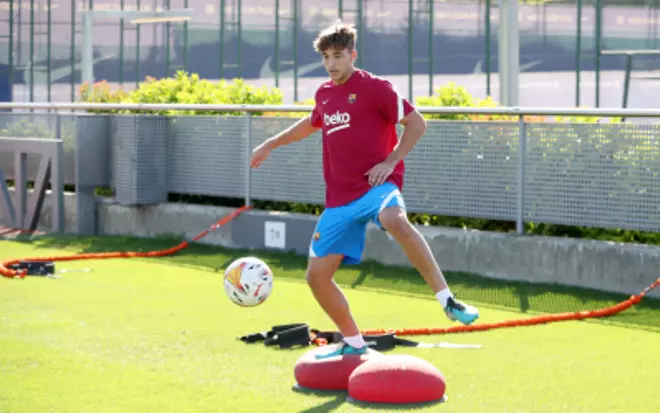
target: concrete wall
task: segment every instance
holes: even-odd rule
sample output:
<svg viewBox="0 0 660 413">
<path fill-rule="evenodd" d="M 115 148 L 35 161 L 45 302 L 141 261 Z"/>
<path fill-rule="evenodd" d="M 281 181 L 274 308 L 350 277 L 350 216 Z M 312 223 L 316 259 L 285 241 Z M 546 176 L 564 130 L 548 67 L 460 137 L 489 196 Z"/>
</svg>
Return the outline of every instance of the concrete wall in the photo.
<svg viewBox="0 0 660 413">
<path fill-rule="evenodd" d="M 428 241 L 443 270 L 467 272 L 500 279 L 555 283 L 630 294 L 636 294 L 660 276 L 660 247 L 563 238 L 526 236 L 434 227 L 419 227 Z M 98 214 L 98 228 L 102 234 L 146 236 L 172 235 L 189 240 L 235 209 L 229 208 L 179 204 L 164 204 L 136 207 L 121 206 L 107 199 L 100 199 Z M 240 247 L 290 250 L 307 255 L 309 241 L 318 218 L 308 215 L 254 210 L 244 213 L 227 225 L 211 233 L 199 242 L 233 248 Z M 388 264 L 409 266 L 408 262 L 401 248 L 387 234 L 371 225 L 367 234 L 365 258 Z M 75 227 L 75 195 L 66 195 L 66 229 L 71 233 Z M 49 200 L 46 199 L 40 230 L 49 230 Z M 660 291 L 656 290 L 649 296 L 660 297 Z"/>
</svg>

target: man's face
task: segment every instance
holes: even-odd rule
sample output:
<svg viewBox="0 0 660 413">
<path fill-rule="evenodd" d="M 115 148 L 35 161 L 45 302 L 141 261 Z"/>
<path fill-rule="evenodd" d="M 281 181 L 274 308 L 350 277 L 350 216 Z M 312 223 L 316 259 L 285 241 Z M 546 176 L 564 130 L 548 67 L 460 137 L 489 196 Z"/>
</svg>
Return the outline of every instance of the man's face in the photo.
<svg viewBox="0 0 660 413">
<path fill-rule="evenodd" d="M 338 84 L 345 82 L 347 80 L 354 69 L 353 65 L 357 52 L 354 50 L 329 48 L 322 52 L 324 66 L 333 81 Z"/>
</svg>

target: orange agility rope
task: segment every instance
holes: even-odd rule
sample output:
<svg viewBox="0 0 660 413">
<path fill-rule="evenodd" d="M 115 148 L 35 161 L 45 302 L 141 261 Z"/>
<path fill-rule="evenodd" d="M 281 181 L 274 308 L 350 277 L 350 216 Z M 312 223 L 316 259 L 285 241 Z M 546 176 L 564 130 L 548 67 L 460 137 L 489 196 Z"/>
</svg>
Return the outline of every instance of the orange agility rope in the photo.
<svg viewBox="0 0 660 413">
<path fill-rule="evenodd" d="M 491 330 L 492 329 L 535 325 L 563 321 L 608 317 L 623 311 L 639 303 L 646 294 L 660 285 L 660 277 L 637 295 L 633 295 L 629 299 L 610 307 L 594 310 L 542 315 L 532 317 L 525 319 L 509 320 L 498 322 L 437 328 L 370 329 L 360 331 L 364 335 L 379 335 L 391 333 L 401 336 L 428 335 L 434 335 Z M 42 257 L 27 259 L 16 259 L 0 263 L 0 275 L 11 278 L 16 277 L 25 278 L 27 270 L 17 271 L 6 268 L 18 263 L 28 261 L 65 261 L 114 258 L 149 257 L 159 257 L 171 255 L 185 248 L 190 244 L 186 240 L 178 245 L 165 250 L 145 252 L 126 252 L 81 254 L 68 256 Z M 194 242 L 206 236 L 210 232 L 226 224 L 243 212 L 252 208 L 245 205 L 219 220 L 208 229 L 193 238 Z M 311 340 L 318 346 L 327 344 L 327 340 L 318 337 Z"/>
<path fill-rule="evenodd" d="M 67 261 L 116 258 L 151 257 L 159 257 L 171 255 L 184 249 L 189 245 L 188 241 L 183 241 L 178 245 L 164 250 L 144 252 L 116 252 L 98 253 L 80 254 L 67 256 L 42 257 L 22 259 L 16 259 L 0 263 L 0 275 L 10 278 L 19 277 L 24 279 L 28 270 L 19 271 L 13 270 L 8 267 L 21 262 L 40 261 Z M 243 206 L 219 220 L 208 229 L 204 231 L 192 239 L 192 241 L 197 241 L 205 236 L 210 232 L 226 224 L 243 212 L 252 208 L 249 206 Z"/>
<path fill-rule="evenodd" d="M 393 332 L 396 335 L 402 336 L 425 335 L 433 335 L 457 333 L 480 331 L 484 331 L 493 329 L 535 325 L 561 321 L 576 320 L 591 318 L 600 318 L 614 315 L 629 308 L 634 305 L 639 303 L 646 294 L 660 285 L 660 277 L 656 281 L 644 289 L 640 294 L 631 296 L 629 299 L 610 307 L 602 309 L 554 314 L 541 315 L 528 318 L 480 324 L 468 325 L 461 325 L 443 328 L 414 328 L 392 329 L 377 329 L 363 330 L 362 335 L 379 335 Z M 320 340 L 317 344 L 321 345 L 323 344 Z"/>
</svg>

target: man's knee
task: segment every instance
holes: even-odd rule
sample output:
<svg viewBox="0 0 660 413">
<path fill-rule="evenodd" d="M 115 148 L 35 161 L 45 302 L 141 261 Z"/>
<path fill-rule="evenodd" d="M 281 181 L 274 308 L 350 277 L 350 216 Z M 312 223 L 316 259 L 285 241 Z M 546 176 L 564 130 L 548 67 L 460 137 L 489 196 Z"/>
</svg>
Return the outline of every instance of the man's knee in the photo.
<svg viewBox="0 0 660 413">
<path fill-rule="evenodd" d="M 310 257 L 309 260 L 305 278 L 308 284 L 313 286 L 314 285 L 326 283 L 330 281 L 339 267 L 343 258 L 342 255 L 333 254 L 322 257 Z"/>
<path fill-rule="evenodd" d="M 408 219 L 405 211 L 400 207 L 390 207 L 382 210 L 379 214 L 378 218 L 383 228 L 394 236 L 399 235 L 404 235 L 413 229 Z"/>
</svg>

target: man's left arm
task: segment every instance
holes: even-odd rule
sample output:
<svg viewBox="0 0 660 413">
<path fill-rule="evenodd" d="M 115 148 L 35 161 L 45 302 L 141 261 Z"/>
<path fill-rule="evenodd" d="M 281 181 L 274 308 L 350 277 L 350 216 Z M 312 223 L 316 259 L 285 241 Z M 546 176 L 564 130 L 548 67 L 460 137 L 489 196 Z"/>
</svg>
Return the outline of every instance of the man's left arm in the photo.
<svg viewBox="0 0 660 413">
<path fill-rule="evenodd" d="M 416 108 L 394 90 L 391 84 L 386 81 L 382 81 L 379 85 L 379 89 L 375 95 L 378 96 L 378 103 L 380 110 L 387 121 L 393 124 L 401 123 L 404 127 L 404 131 L 398 143 L 390 155 L 382 162 L 376 165 L 367 172 L 369 183 L 373 186 L 378 186 L 385 182 L 391 174 L 398 163 L 404 159 L 410 152 L 426 131 L 427 127 L 426 122 Z"/>
<path fill-rule="evenodd" d="M 427 123 L 420 113 L 416 109 L 407 114 L 400 122 L 404 126 L 404 130 L 400 139 L 394 150 L 385 161 L 395 165 L 404 159 L 414 147 L 427 130 Z"/>
</svg>

